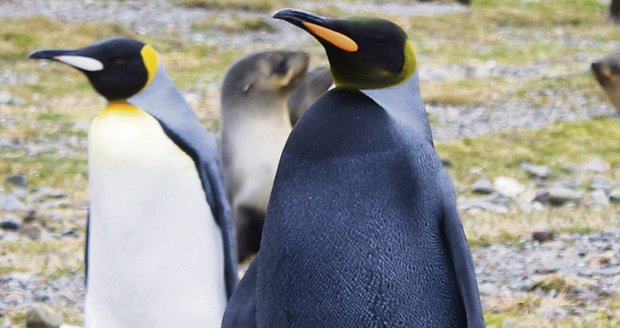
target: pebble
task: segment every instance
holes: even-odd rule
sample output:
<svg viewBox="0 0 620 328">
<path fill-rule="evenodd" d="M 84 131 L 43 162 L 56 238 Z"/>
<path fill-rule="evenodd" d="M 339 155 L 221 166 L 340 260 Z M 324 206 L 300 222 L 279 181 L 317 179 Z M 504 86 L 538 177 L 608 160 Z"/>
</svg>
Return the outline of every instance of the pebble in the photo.
<svg viewBox="0 0 620 328">
<path fill-rule="evenodd" d="M 4 217 L 0 222 L 0 228 L 6 230 L 17 231 L 20 227 L 21 223 L 19 219 L 15 217 Z"/>
<path fill-rule="evenodd" d="M 604 190 L 598 189 L 590 193 L 590 198 L 588 202 L 588 206 L 593 207 L 604 207 L 609 205 L 610 201 L 609 197 L 605 192 Z"/>
<path fill-rule="evenodd" d="M 615 203 L 620 202 L 620 188 L 615 188 L 611 190 L 609 196 L 610 200 Z"/>
<path fill-rule="evenodd" d="M 26 328 L 57 328 L 63 324 L 63 320 L 62 316 L 57 313 L 47 305 L 40 303 L 36 303 L 26 312 Z"/>
<path fill-rule="evenodd" d="M 554 235 L 552 232 L 544 231 L 536 231 L 532 233 L 532 239 L 537 241 L 540 242 L 545 242 L 550 241 L 554 239 Z"/>
<path fill-rule="evenodd" d="M 548 166 L 542 165 L 534 165 L 527 163 L 521 163 L 521 168 L 527 172 L 530 176 L 537 178 L 544 179 L 548 178 L 550 174 L 550 170 Z"/>
<path fill-rule="evenodd" d="M 471 188 L 473 193 L 478 194 L 489 194 L 494 192 L 493 184 L 487 179 L 483 178 L 478 180 L 473 183 Z"/>
<path fill-rule="evenodd" d="M 567 203 L 575 203 L 580 201 L 583 197 L 582 193 L 577 191 L 573 189 L 562 187 L 552 187 L 548 189 L 548 193 L 547 198 L 551 205 L 557 205 L 555 206 L 563 205 Z"/>
<path fill-rule="evenodd" d="M 10 184 L 21 187 L 26 187 L 27 185 L 27 179 L 25 176 L 21 175 L 13 175 L 11 176 L 10 176 L 5 179 L 5 183 Z"/>
<path fill-rule="evenodd" d="M 607 177 L 601 176 L 595 176 L 591 178 L 589 187 L 593 190 L 603 190 L 607 192 L 608 192 L 614 187 L 614 183 L 609 179 Z"/>
<path fill-rule="evenodd" d="M 499 177 L 494 180 L 493 186 L 494 190 L 506 196 L 511 197 L 515 197 L 521 193 L 525 192 L 526 188 L 517 181 L 516 179 L 508 177 Z"/>
</svg>

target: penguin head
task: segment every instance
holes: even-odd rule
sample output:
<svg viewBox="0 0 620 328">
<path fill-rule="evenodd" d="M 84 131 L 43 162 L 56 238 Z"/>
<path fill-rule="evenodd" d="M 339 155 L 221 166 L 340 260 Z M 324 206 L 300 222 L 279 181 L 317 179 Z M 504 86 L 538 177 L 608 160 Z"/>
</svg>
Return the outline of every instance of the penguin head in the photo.
<svg viewBox="0 0 620 328">
<path fill-rule="evenodd" d="M 274 14 L 274 18 L 285 20 L 303 29 L 315 37 L 325 48 L 334 79 L 334 83 L 337 87 L 353 89 L 373 89 L 389 87 L 405 81 L 412 76 L 416 69 L 416 59 L 413 47 L 406 34 L 400 27 L 390 21 L 378 18 L 364 17 L 354 17 L 343 19 L 336 19 L 318 16 L 307 12 L 291 9 L 283 9 Z"/>
<path fill-rule="evenodd" d="M 72 50 L 36 50 L 29 55 L 29 59 L 44 59 L 58 61 L 69 65 L 83 72 L 88 78 L 95 90 L 109 101 L 126 99 L 138 93 L 150 84 L 158 68 L 157 54 L 152 47 L 139 41 L 125 38 L 113 38 L 104 40 L 83 48 Z"/>
</svg>

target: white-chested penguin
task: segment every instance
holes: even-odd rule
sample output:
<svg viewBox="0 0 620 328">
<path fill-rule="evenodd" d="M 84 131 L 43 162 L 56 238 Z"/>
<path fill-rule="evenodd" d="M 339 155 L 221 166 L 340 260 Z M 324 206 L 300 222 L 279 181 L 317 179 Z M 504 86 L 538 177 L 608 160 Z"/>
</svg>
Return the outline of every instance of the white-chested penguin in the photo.
<svg viewBox="0 0 620 328">
<path fill-rule="evenodd" d="M 97 92 L 108 100 L 108 104 L 93 120 L 88 133 L 89 209 L 87 248 L 87 289 L 85 305 L 85 327 L 218 327 L 228 298 L 236 283 L 236 255 L 233 226 L 220 175 L 215 139 L 200 123 L 172 82 L 153 48 L 139 41 L 114 37 L 78 50 L 42 50 L 33 52 L 29 58 L 55 60 L 75 67 L 86 75 Z"/>
<path fill-rule="evenodd" d="M 287 99 L 301 80 L 307 69 L 309 58 L 305 52 L 277 51 L 268 51 L 250 54 L 238 60 L 228 69 L 223 83 L 221 95 L 221 135 L 222 171 L 229 199 L 231 204 L 238 242 L 238 256 L 240 262 L 259 250 L 262 227 L 272 186 L 281 152 L 292 128 L 287 109 Z"/>
<path fill-rule="evenodd" d="M 286 8 L 273 16 L 299 26 L 317 38 L 326 50 L 336 87 L 317 100 L 294 127 L 281 157 L 264 226 L 261 250 L 231 298 L 224 319 L 224 327 L 479 327 L 484 325 L 472 258 L 457 210 L 452 183 L 435 151 L 426 112 L 420 95 L 414 50 L 404 31 L 390 21 L 374 18 L 332 19 Z"/>
</svg>

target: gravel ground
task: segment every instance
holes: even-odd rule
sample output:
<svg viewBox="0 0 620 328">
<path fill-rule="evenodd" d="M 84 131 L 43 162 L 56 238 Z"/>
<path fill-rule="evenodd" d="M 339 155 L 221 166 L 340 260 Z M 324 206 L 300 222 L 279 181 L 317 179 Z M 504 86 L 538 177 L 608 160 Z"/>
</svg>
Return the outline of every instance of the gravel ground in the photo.
<svg viewBox="0 0 620 328">
<path fill-rule="evenodd" d="M 475 248 L 474 252 L 483 303 L 487 305 L 495 298 L 516 298 L 534 294 L 543 297 L 558 292 L 558 288 L 550 288 L 546 282 L 550 276 L 565 280 L 570 295 L 576 300 L 592 303 L 581 308 L 585 312 L 598 312 L 605 305 L 597 300 L 620 293 L 620 226 L 588 234 L 565 234 L 545 243 L 528 239 L 519 241 L 517 245 L 499 244 Z M 229 34 L 192 30 L 193 24 L 218 17 L 261 17 L 265 14 L 222 10 L 205 10 L 175 6 L 166 1 L 129 1 L 5 0 L 0 2 L 0 17 L 22 17 L 40 15 L 68 21 L 114 21 L 133 29 L 139 34 L 172 34 L 194 42 L 213 43 L 230 48 L 244 48 L 249 43 L 257 45 L 279 42 L 290 47 L 301 47 L 309 39 L 306 35 L 278 22 L 272 22 L 275 31 L 249 33 L 231 38 Z M 557 100 L 535 110 L 526 99 L 501 99 L 483 106 L 444 106 L 430 104 L 426 107 L 433 119 L 434 139 L 441 140 L 478 136 L 495 131 L 516 128 L 541 128 L 560 121 L 576 121 L 613 113 L 612 107 L 598 99 L 551 89 L 546 96 Z M 82 273 L 71 273 L 52 279 L 28 273 L 11 273 L 0 277 L 0 317 L 10 311 L 29 308 L 35 301 L 81 310 L 84 296 Z M 566 74 L 568 69 L 559 69 L 548 63 L 520 67 L 504 66 L 489 62 L 483 65 L 446 65 L 422 64 L 420 74 L 423 81 L 434 81 L 502 76 L 536 77 L 541 75 L 554 76 Z M 47 189 L 36 191 L 18 187 L 8 191 L 0 191 L 0 211 L 11 212 L 43 208 L 61 221 L 67 207 L 79 208 L 78 214 L 82 216 L 86 204 L 64 199 L 62 191 Z M 74 155 L 85 150 L 84 140 L 74 137 L 68 139 L 19 141 L 0 137 L 0 148 L 23 148 L 32 156 L 45 152 Z M 461 6 L 453 4 L 415 4 L 402 5 L 338 5 L 340 10 L 351 13 L 357 10 L 382 11 L 393 15 L 438 14 L 464 10 Z M 83 237 L 73 228 L 84 224 L 84 217 L 69 217 L 68 229 L 45 231 L 43 240 Z M 22 74 L 0 67 L 0 84 L 36 82 L 37 76 Z M 26 241 L 28 237 L 14 231 L 0 230 L 0 241 Z M 562 309 L 552 308 L 545 315 L 555 317 L 563 315 Z M 6 254 L 0 254 L 0 264 L 8 265 L 11 260 Z M 582 72 L 587 70 L 587 65 L 577 63 L 572 69 Z M 83 132 L 86 125 L 81 121 L 73 128 Z M 0 118 L 0 124 L 11 125 L 11 118 Z"/>
</svg>

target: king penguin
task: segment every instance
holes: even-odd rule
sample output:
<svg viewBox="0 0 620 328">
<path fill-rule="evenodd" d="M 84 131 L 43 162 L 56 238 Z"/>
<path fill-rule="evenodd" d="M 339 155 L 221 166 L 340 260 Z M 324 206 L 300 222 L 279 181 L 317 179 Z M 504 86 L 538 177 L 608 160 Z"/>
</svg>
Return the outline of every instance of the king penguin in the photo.
<svg viewBox="0 0 620 328">
<path fill-rule="evenodd" d="M 228 298 L 236 284 L 236 255 L 234 230 L 219 168 L 215 139 L 201 124 L 172 82 L 153 47 L 136 40 L 113 38 L 76 50 L 40 50 L 32 53 L 29 58 L 53 60 L 67 64 L 83 72 L 97 92 L 107 99 L 107 105 L 93 120 L 88 132 L 89 214 L 87 233 L 87 288 L 85 304 L 85 327 L 219 327 Z"/>
<path fill-rule="evenodd" d="M 319 98 L 295 125 L 283 151 L 274 183 L 264 227 L 261 249 L 229 302 L 224 318 L 224 327 L 484 327 L 483 319 L 472 257 L 457 210 L 452 182 L 435 151 L 426 112 L 420 94 L 414 49 L 405 32 L 392 22 L 374 17 L 334 19 L 285 8 L 274 15 L 303 29 L 315 37 L 325 48 L 336 87 Z"/>
<path fill-rule="evenodd" d="M 238 242 L 238 255 L 240 262 L 257 252 L 260 245 L 261 232 L 271 190 L 281 152 L 292 128 L 285 102 L 306 73 L 309 57 L 305 52 L 277 51 L 266 51 L 247 55 L 232 64 L 225 75 L 221 95 L 221 135 L 222 171 L 227 192 L 231 204 Z"/>
</svg>

